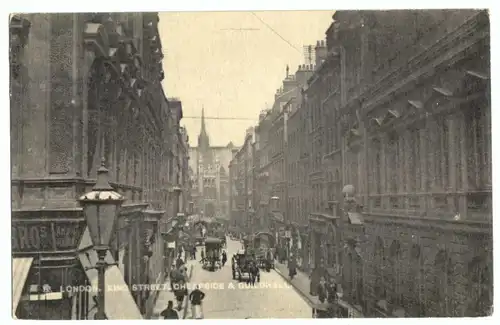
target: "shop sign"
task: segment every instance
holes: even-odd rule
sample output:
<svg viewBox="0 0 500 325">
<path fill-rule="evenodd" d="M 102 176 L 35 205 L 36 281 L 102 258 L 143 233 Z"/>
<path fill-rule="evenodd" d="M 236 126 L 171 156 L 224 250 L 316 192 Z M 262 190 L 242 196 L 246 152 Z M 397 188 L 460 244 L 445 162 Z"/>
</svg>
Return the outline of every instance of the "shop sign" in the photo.
<svg viewBox="0 0 500 325">
<path fill-rule="evenodd" d="M 40 221 L 32 222 L 13 222 L 11 228 L 12 249 L 14 253 L 18 252 L 22 253 L 33 252 L 47 252 L 62 251 L 76 249 L 85 228 L 85 222 L 74 222 Z"/>
</svg>

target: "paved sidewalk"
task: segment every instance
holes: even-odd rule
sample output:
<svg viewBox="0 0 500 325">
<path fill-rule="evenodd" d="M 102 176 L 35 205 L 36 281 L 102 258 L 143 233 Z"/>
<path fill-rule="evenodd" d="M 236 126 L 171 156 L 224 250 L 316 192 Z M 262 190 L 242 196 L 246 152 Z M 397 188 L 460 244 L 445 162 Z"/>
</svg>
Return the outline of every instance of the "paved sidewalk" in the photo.
<svg viewBox="0 0 500 325">
<path fill-rule="evenodd" d="M 308 304 L 312 307 L 315 305 L 320 304 L 318 297 L 310 295 L 309 291 L 310 287 L 310 280 L 308 275 L 298 270 L 292 281 L 288 275 L 288 268 L 286 264 L 283 264 L 276 261 L 275 264 L 275 271 L 279 274 L 292 285 L 297 292 L 301 295 Z"/>
<path fill-rule="evenodd" d="M 157 298 L 151 319 L 161 319 L 160 314 L 163 310 L 167 308 L 168 301 L 171 300 L 174 302 L 174 306 L 176 306 L 176 302 L 174 294 L 170 289 L 170 278 L 168 277 L 165 281 L 164 285 L 160 288 L 162 289 L 159 293 Z M 187 260 L 186 264 L 188 268 L 188 283 L 190 279 L 191 279 L 195 261 L 193 260 Z M 187 296 L 183 304 L 183 309 L 180 311 L 178 311 L 179 317 L 181 319 L 185 318 L 188 306 L 188 301 Z M 185 260 L 185 251 L 183 255 L 183 260 Z"/>
<path fill-rule="evenodd" d="M 291 284 L 294 288 L 304 299 L 312 308 L 315 305 L 320 304 L 318 297 L 310 295 L 309 291 L 310 287 L 310 279 L 308 275 L 298 270 L 292 281 L 288 275 L 288 268 L 286 264 L 275 262 L 275 271 L 279 274 Z M 357 318 L 364 316 L 356 309 L 343 300 L 340 299 L 336 301 L 339 305 L 349 310 L 350 317 Z"/>
</svg>

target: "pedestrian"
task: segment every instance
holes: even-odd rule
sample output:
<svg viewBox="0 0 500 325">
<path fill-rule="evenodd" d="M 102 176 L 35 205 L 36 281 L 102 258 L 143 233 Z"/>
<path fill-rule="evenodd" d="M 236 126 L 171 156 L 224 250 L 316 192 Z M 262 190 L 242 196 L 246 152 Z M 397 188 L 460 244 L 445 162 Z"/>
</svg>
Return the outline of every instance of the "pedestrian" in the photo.
<svg viewBox="0 0 500 325">
<path fill-rule="evenodd" d="M 170 273 L 170 288 L 173 293 L 174 291 L 174 284 L 177 283 L 178 280 L 180 276 L 179 272 L 177 268 L 174 268 Z"/>
<path fill-rule="evenodd" d="M 297 273 L 296 268 L 296 262 L 295 258 L 292 253 L 288 262 L 289 274 L 289 275 L 292 280 Z"/>
<path fill-rule="evenodd" d="M 183 258 L 182 260 L 181 256 L 178 256 L 177 260 L 176 261 L 176 268 L 180 268 L 184 263 Z"/>
<path fill-rule="evenodd" d="M 192 251 L 192 259 L 195 260 L 196 260 L 196 256 L 197 250 L 196 246 L 194 244 Z"/>
<path fill-rule="evenodd" d="M 226 261 L 227 263 L 227 255 L 226 251 L 223 251 L 222 254 L 222 265 L 224 268 Z"/>
<path fill-rule="evenodd" d="M 164 318 L 165 319 L 179 319 L 178 313 L 177 312 L 173 307 L 173 302 L 174 301 L 170 300 L 168 302 L 167 308 L 161 312 L 160 316 Z"/>
<path fill-rule="evenodd" d="M 202 319 L 203 317 L 203 313 L 202 302 L 205 297 L 205 293 L 203 292 L 199 289 L 199 285 L 196 285 L 195 289 L 189 294 L 189 298 L 191 305 L 192 318 L 195 319 Z"/>
<path fill-rule="evenodd" d="M 318 298 L 321 303 L 324 303 L 327 297 L 327 290 L 325 278 L 322 276 L 318 285 Z"/>
<path fill-rule="evenodd" d="M 177 302 L 177 310 L 182 310 L 182 305 L 184 301 L 184 298 L 187 294 L 187 286 L 185 281 L 181 280 L 182 281 L 177 282 L 175 287 L 174 288 L 174 294 L 176 298 Z"/>
<path fill-rule="evenodd" d="M 338 291 L 337 284 L 336 284 L 334 276 L 330 276 L 329 279 L 328 283 L 326 287 L 327 295 L 327 302 L 331 305 L 335 304 L 338 298 L 338 294 L 337 293 Z"/>
</svg>

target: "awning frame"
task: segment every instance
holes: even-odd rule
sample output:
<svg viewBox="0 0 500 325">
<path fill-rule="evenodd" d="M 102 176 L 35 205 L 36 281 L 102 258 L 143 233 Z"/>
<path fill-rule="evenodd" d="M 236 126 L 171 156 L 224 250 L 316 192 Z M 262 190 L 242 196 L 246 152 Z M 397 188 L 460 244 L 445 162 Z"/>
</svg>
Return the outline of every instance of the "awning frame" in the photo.
<svg viewBox="0 0 500 325">
<path fill-rule="evenodd" d="M 12 261 L 12 315 L 15 316 L 23 291 L 30 270 L 33 262 L 34 258 L 30 257 L 25 257 L 21 258 L 13 258 Z"/>
</svg>

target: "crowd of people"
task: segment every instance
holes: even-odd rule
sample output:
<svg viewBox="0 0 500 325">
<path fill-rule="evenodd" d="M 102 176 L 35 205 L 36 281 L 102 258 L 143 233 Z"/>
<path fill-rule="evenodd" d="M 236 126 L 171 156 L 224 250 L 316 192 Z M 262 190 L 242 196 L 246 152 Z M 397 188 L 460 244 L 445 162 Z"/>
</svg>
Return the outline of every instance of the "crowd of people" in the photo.
<svg viewBox="0 0 500 325">
<path fill-rule="evenodd" d="M 205 297 L 205 293 L 200 290 L 198 285 L 190 293 L 188 290 L 188 269 L 186 264 L 182 257 L 183 249 L 181 248 L 176 259 L 174 268 L 170 273 L 170 289 L 174 294 L 177 305 L 175 309 L 173 300 L 168 301 L 166 309 L 161 312 L 160 316 L 166 319 L 179 319 L 179 314 L 177 313 L 183 309 L 182 303 L 185 301 L 186 295 L 189 300 L 193 317 L 194 318 L 203 318 L 202 302 Z M 190 256 L 196 260 L 196 251 Z M 187 250 L 184 254 L 188 254 Z"/>
</svg>

